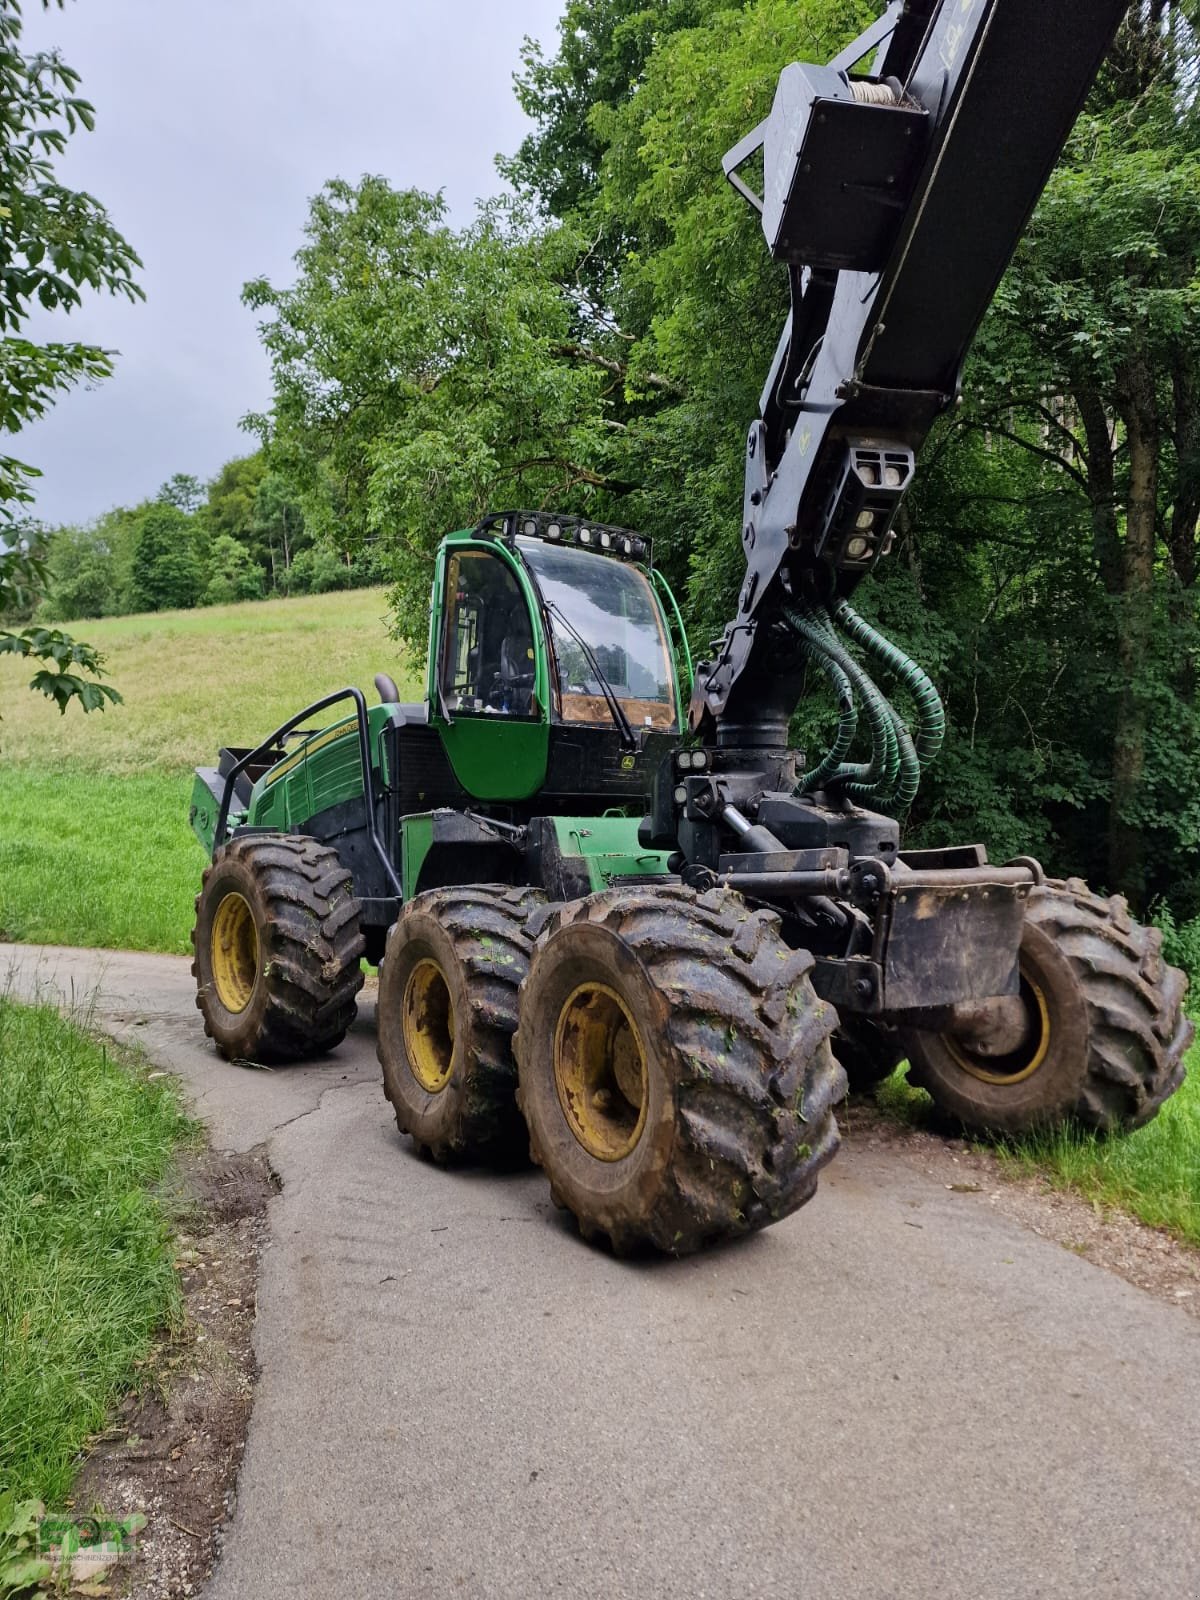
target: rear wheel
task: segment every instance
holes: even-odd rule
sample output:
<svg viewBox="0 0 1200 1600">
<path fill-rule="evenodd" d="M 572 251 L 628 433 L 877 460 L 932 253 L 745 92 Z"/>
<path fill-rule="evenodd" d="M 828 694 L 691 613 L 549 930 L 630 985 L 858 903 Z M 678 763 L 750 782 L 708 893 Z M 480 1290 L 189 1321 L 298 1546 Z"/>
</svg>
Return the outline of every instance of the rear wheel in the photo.
<svg viewBox="0 0 1200 1600">
<path fill-rule="evenodd" d="M 411 1135 L 418 1149 L 440 1161 L 463 1157 L 505 1159 L 525 1148 L 525 1131 L 515 1103 L 516 1071 L 510 1042 L 517 1023 L 518 990 L 528 968 L 531 943 L 524 929 L 529 916 L 545 902 L 539 890 L 483 886 L 441 889 L 422 894 L 407 905 L 390 933 L 380 976 L 377 1038 L 385 1089 L 401 1131 Z"/>
<path fill-rule="evenodd" d="M 537 944 L 521 1000 L 518 1098 L 529 1128 L 531 1155 L 547 1172 L 556 1202 L 573 1212 L 585 1237 L 606 1236 L 620 1254 L 645 1245 L 682 1255 L 724 1237 L 755 1231 L 794 1211 L 815 1193 L 818 1173 L 839 1145 L 832 1107 L 845 1093 L 845 1076 L 829 1049 L 836 1013 L 811 990 L 812 956 L 786 947 L 775 914 L 753 911 L 737 896 L 718 889 L 698 897 L 684 888 L 613 890 L 553 912 Z"/>
<path fill-rule="evenodd" d="M 364 948 L 352 880 L 333 848 L 300 836 L 256 835 L 235 839 L 221 850 L 203 876 L 192 937 L 195 953 L 192 969 L 206 1032 L 226 1057 L 275 1064 L 299 1060 L 332 1048 L 341 1041 L 357 1013 L 356 996 L 363 982 L 360 960 Z"/>
<path fill-rule="evenodd" d="M 1193 1028 L 1182 1010 L 1187 978 L 1162 960 L 1160 932 L 1132 922 L 1124 899 L 1095 896 L 1080 880 L 1048 883 L 1030 895 L 1020 951 L 1020 1002 L 993 1012 L 996 1023 L 966 1017 L 960 1029 L 939 1034 L 916 1033 L 909 1037 L 910 1080 L 928 1090 L 938 1107 L 968 1127 L 1012 1134 L 1074 1121 L 1104 1131 L 1131 1130 L 1149 1121 L 1181 1082 Z"/>
</svg>

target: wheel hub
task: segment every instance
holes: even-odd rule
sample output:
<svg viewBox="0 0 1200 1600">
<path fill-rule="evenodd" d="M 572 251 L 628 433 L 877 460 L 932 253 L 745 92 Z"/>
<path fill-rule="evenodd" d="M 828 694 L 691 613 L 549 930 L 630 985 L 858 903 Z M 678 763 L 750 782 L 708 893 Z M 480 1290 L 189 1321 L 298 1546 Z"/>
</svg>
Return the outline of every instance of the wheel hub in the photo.
<svg viewBox="0 0 1200 1600">
<path fill-rule="evenodd" d="M 249 1005 L 257 981 L 259 964 L 259 942 L 253 912 L 247 900 L 234 891 L 222 899 L 213 920 L 210 939 L 210 956 L 214 988 L 221 1006 L 230 1014 L 240 1014 Z"/>
<path fill-rule="evenodd" d="M 973 1008 L 962 1016 L 954 1030 L 945 1033 L 945 1044 L 954 1060 L 969 1075 L 985 1083 L 1010 1086 L 1029 1080 L 1043 1065 L 1050 1047 L 1051 1031 L 1049 1007 L 1042 988 L 1025 971 L 1021 971 L 1019 999 Z"/>
<path fill-rule="evenodd" d="M 455 1015 L 449 989 L 440 966 L 433 959 L 423 959 L 415 966 L 406 985 L 402 1003 L 402 1027 L 406 1058 L 414 1079 L 430 1094 L 439 1094 L 448 1083 L 452 1070 L 455 1034 Z"/>
<path fill-rule="evenodd" d="M 620 1161 L 636 1147 L 645 1125 L 648 1103 L 648 1075 L 646 1055 L 637 1025 L 623 999 L 607 985 L 587 983 L 574 990 L 561 1009 L 554 1039 L 554 1075 L 559 1101 L 571 1132 L 587 1152 L 601 1161 Z"/>
</svg>

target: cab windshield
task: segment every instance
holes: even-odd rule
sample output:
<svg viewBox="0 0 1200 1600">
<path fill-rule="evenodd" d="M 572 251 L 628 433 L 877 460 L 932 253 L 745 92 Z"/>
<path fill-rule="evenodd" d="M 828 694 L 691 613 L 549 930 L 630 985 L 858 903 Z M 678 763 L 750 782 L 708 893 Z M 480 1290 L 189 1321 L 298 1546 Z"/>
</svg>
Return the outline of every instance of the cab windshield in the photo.
<svg viewBox="0 0 1200 1600">
<path fill-rule="evenodd" d="M 609 726 L 613 720 L 588 652 L 633 725 L 675 732 L 677 726 L 674 672 L 670 647 L 650 583 L 640 571 L 611 557 L 522 537 L 516 544 L 534 576 L 549 615 L 558 675 L 562 721 Z"/>
</svg>

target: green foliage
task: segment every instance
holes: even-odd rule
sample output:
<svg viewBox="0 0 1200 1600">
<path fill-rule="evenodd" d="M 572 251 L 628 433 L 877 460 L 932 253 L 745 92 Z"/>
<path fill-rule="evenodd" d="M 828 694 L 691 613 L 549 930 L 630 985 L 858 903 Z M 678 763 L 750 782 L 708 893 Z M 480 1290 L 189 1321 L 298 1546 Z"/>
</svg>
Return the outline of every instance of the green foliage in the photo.
<svg viewBox="0 0 1200 1600">
<path fill-rule="evenodd" d="M 194 475 L 182 473 L 176 473 L 161 486 L 157 496 L 158 501 L 172 506 L 189 516 L 193 515 L 205 501 L 205 489 Z"/>
<path fill-rule="evenodd" d="M 55 54 L 24 55 L 21 50 L 22 16 L 16 0 L 0 3 L 0 103 L 5 108 L 0 133 L 0 397 L 0 430 L 13 434 L 46 411 L 56 396 L 82 380 L 98 381 L 112 373 L 112 353 L 88 344 L 56 342 L 39 345 L 19 334 L 32 309 L 70 311 L 82 304 L 82 289 L 89 288 L 136 298 L 142 294 L 131 277 L 139 259 L 92 196 L 65 187 L 55 177 L 54 160 L 62 154 L 70 135 L 94 125 L 93 107 L 76 93 L 80 78 Z M 37 473 L 12 457 L 0 457 L 0 524 L 13 521 L 15 508 L 31 499 L 29 480 Z"/>
<path fill-rule="evenodd" d="M 37 1500 L 20 1501 L 12 1491 L 0 1491 L 0 1600 L 9 1600 L 38 1586 L 51 1576 L 51 1562 L 38 1554 L 38 1525 L 45 1511 L 44 1503 Z"/>
<path fill-rule="evenodd" d="M 194 547 L 192 525 L 188 517 L 174 505 L 162 501 L 150 507 L 141 518 L 133 554 L 129 597 L 132 610 L 145 611 L 185 608 L 195 605 L 201 594 L 202 573 Z"/>
<path fill-rule="evenodd" d="M 76 130 L 94 126 L 94 108 L 77 94 L 79 77 L 55 54 L 24 55 L 21 50 L 22 18 L 18 0 L 0 0 L 0 313 L 0 432 L 15 433 L 48 410 L 56 396 L 83 380 L 98 381 L 112 373 L 112 353 L 81 342 L 36 343 L 20 333 L 33 309 L 69 312 L 81 305 L 85 287 L 137 299 L 142 294 L 130 275 L 140 261 L 93 196 L 64 187 L 55 176 L 54 163 Z M 45 591 L 47 575 L 43 552 L 30 542 L 20 520 L 37 471 L 8 454 L 0 459 L 0 618 L 30 614 L 32 600 Z M 101 662 L 95 651 L 59 633 L 40 630 L 0 631 L 0 651 L 44 662 L 30 684 L 56 701 L 62 711 L 73 700 L 89 711 L 120 697 L 97 681 Z"/>
<path fill-rule="evenodd" d="M 1168 962 L 1179 967 L 1189 975 L 1191 986 L 1190 1004 L 1193 1011 L 1200 1005 L 1200 916 L 1182 922 L 1178 921 L 1167 903 L 1163 902 L 1155 910 L 1153 920 L 1163 933 L 1163 953 Z"/>
<path fill-rule="evenodd" d="M 267 472 L 265 455 L 260 451 L 248 457 L 236 458 L 226 463 L 209 485 L 203 511 L 203 521 L 209 537 L 229 536 L 249 548 L 253 540 L 256 516 L 258 492 Z"/>
<path fill-rule="evenodd" d="M 269 439 L 271 459 L 298 489 L 306 523 L 314 538 L 340 550 L 355 550 L 371 535 L 386 543 L 400 593 L 402 625 L 422 633 L 432 548 L 447 528 L 468 525 L 497 503 L 570 498 L 603 480 L 589 465 L 600 450 L 602 372 L 565 356 L 575 334 L 572 306 L 561 284 L 577 258 L 580 241 L 565 229 L 539 231 L 513 203 L 493 202 L 460 234 L 447 227 L 442 200 L 368 177 L 356 185 L 333 181 L 313 200 L 295 286 L 278 290 L 262 279 L 247 285 L 244 298 L 253 309 L 270 314 L 261 325 L 276 384 L 271 416 L 249 420 Z"/>
<path fill-rule="evenodd" d="M 152 1190 L 188 1127 L 170 1080 L 152 1081 L 114 1058 L 112 1047 L 94 1040 L 49 1008 L 25 1008 L 0 997 L 0 1356 L 0 1453 L 7 1490 L 61 1505 L 73 1475 L 75 1460 L 88 1435 L 103 1428 L 108 1407 L 130 1384 L 157 1331 L 177 1317 L 180 1302 L 167 1220 Z"/>
<path fill-rule="evenodd" d="M 296 558 L 290 570 L 290 586 L 293 593 L 300 595 L 325 593 L 355 587 L 356 577 L 354 568 L 323 545 L 315 545 L 301 552 Z"/>
<path fill-rule="evenodd" d="M 16 632 L 0 628 L 0 656 L 9 655 L 40 664 L 29 683 L 29 688 L 52 699 L 63 713 L 73 701 L 85 711 L 103 710 L 107 704 L 119 703 L 122 697 L 114 688 L 99 681 L 104 677 L 103 657 L 96 649 L 53 628 L 37 625 Z M 47 582 L 44 552 L 31 538 L 23 538 L 9 546 L 0 540 L 0 617 L 8 608 L 31 607 Z"/>
<path fill-rule="evenodd" d="M 209 577 L 203 598 L 205 604 L 218 605 L 262 598 L 264 585 L 262 573 L 247 548 L 229 535 L 221 534 L 212 543 L 207 564 Z"/>
<path fill-rule="evenodd" d="M 123 589 L 116 552 L 99 528 L 85 529 L 66 527 L 54 531 L 48 542 L 48 590 L 37 611 L 38 619 L 49 623 L 101 617 L 119 612 Z"/>
</svg>

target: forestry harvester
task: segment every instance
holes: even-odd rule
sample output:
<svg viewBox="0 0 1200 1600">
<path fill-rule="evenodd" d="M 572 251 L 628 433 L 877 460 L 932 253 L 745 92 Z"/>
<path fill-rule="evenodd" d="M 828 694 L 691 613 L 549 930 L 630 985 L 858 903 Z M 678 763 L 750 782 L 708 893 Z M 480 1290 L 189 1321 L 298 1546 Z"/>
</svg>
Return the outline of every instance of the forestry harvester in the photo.
<svg viewBox="0 0 1200 1600">
<path fill-rule="evenodd" d="M 679 662 L 691 669 L 677 607 L 641 535 L 574 517 L 506 511 L 445 539 L 436 558 L 424 702 L 406 705 L 382 674 L 377 705 L 348 688 L 304 709 L 254 749 L 226 749 L 196 780 L 190 819 L 212 858 L 197 903 L 194 969 L 205 1027 L 227 1058 L 286 1063 L 335 1047 L 355 1017 L 363 956 L 380 966 L 376 1035 L 385 1088 L 401 1129 L 436 1160 L 505 1158 L 526 1144 L 586 1237 L 680 1253 L 770 1224 L 805 1203 L 838 1143 L 835 1104 L 909 1058 L 911 1075 L 960 1126 L 1009 1133 L 1071 1121 L 1115 1133 L 1145 1124 L 1179 1085 L 1191 1029 L 1182 1008 L 1186 980 L 1162 960 L 1159 935 L 1077 881 L 1051 881 L 1029 857 L 993 866 L 979 845 L 906 850 L 899 824 L 943 738 L 943 709 L 928 676 L 854 610 L 855 588 L 885 558 L 928 430 L 956 400 L 964 356 L 1123 16 L 1127 0 L 901 0 L 829 66 L 787 65 L 768 117 L 725 157 L 726 175 L 760 214 L 768 248 L 790 275 L 791 308 L 747 443 L 741 541 L 747 567 L 737 611 L 683 699 Z M 811 679 L 831 685 L 840 713 L 833 747 L 810 762 L 788 744 L 789 722 Z M 905 721 L 877 685 L 879 675 L 903 688 L 914 713 Z M 761 157 L 762 193 L 742 174 Z"/>
</svg>

